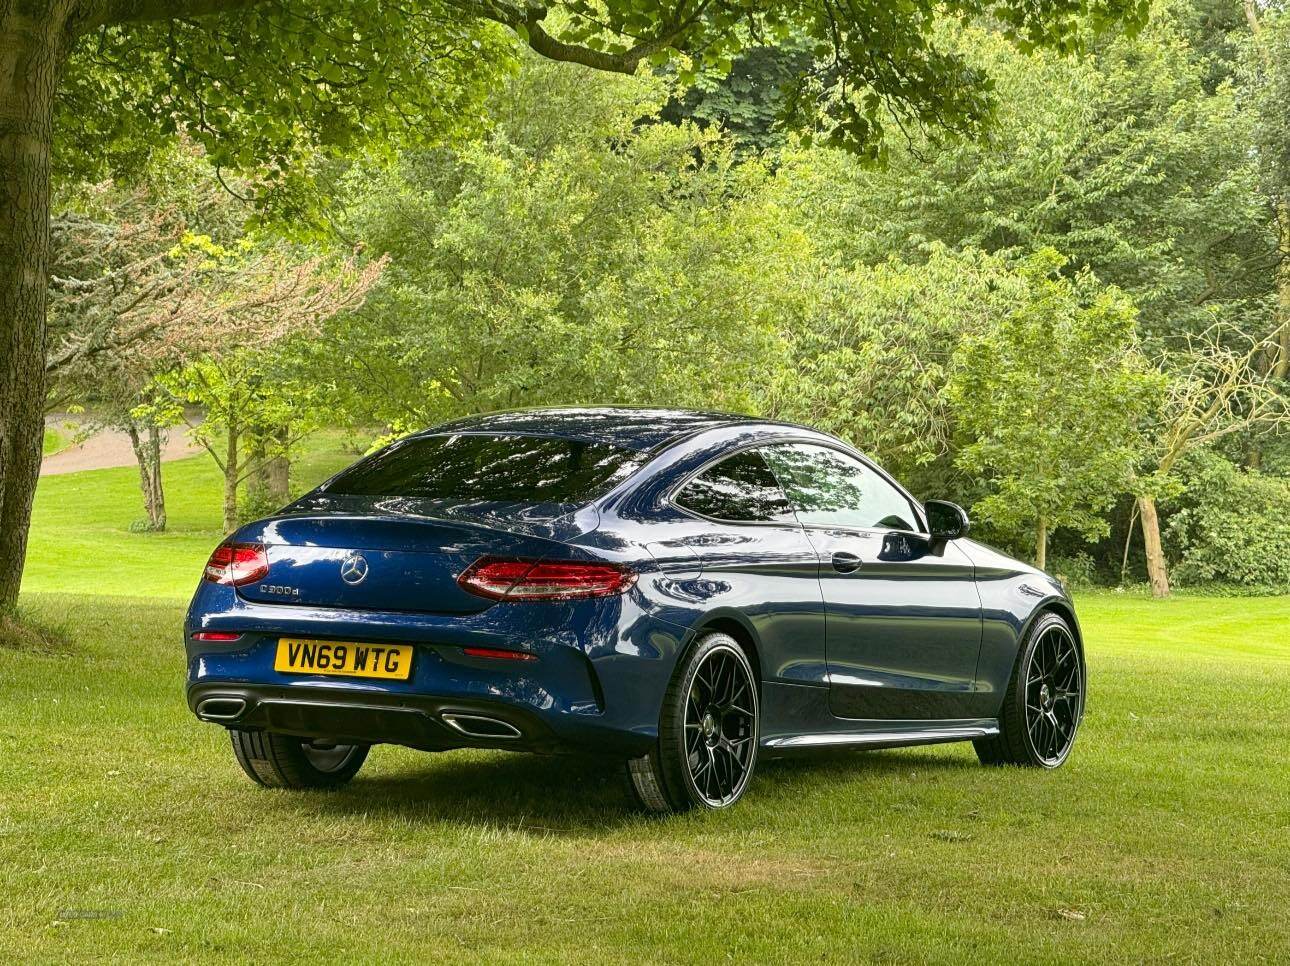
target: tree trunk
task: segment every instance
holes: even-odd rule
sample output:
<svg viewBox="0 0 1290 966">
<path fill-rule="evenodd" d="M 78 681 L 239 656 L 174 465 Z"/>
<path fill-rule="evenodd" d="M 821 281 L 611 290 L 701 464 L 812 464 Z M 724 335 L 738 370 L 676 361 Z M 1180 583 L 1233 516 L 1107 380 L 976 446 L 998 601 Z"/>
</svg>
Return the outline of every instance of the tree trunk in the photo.
<svg viewBox="0 0 1290 966">
<path fill-rule="evenodd" d="M 0 618 L 15 611 L 25 558 L 31 510 L 41 459 L 45 394 L 46 292 L 48 281 L 50 167 L 53 104 L 61 65 L 66 2 L 41 3 L 0 0 Z"/>
<path fill-rule="evenodd" d="M 224 470 L 223 527 L 226 534 L 238 529 L 238 503 L 237 490 L 239 479 L 240 467 L 238 447 L 239 443 L 240 427 L 236 417 L 230 413 L 227 430 L 227 446 Z"/>
<path fill-rule="evenodd" d="M 160 532 L 165 530 L 167 525 L 167 516 L 162 478 L 162 434 L 160 428 L 154 424 L 149 423 L 147 451 L 148 459 L 148 469 L 152 499 L 150 515 L 154 530 Z"/>
<path fill-rule="evenodd" d="M 290 440 L 290 431 L 284 426 L 276 432 L 277 454 L 269 461 L 267 476 L 268 494 L 276 505 L 282 506 L 290 502 L 290 462 L 288 451 Z"/>
<path fill-rule="evenodd" d="M 1158 515 L 1154 496 L 1139 496 L 1138 503 L 1145 548 L 1148 573 L 1153 595 L 1158 598 L 1164 598 L 1170 596 L 1170 589 L 1167 568 L 1160 535 Z"/>
<path fill-rule="evenodd" d="M 1046 570 L 1048 527 L 1047 518 L 1040 516 L 1036 524 L 1036 539 L 1035 566 L 1041 570 Z"/>
<path fill-rule="evenodd" d="M 253 439 L 248 456 L 249 474 L 247 480 L 247 496 L 254 506 L 260 506 L 268 497 L 270 478 L 269 468 L 270 462 L 262 437 L 256 435 Z"/>
<path fill-rule="evenodd" d="M 139 470 L 140 484 L 145 510 L 148 520 L 149 530 L 154 527 L 154 508 L 152 496 L 152 479 L 149 470 L 148 454 L 136 423 L 131 419 L 126 428 Z"/>
<path fill-rule="evenodd" d="M 155 425 L 148 425 L 146 441 L 140 434 L 138 424 L 132 421 L 126 427 L 139 468 L 141 489 L 148 522 L 148 529 L 157 532 L 165 531 L 166 515 L 161 479 L 161 433 Z"/>
</svg>

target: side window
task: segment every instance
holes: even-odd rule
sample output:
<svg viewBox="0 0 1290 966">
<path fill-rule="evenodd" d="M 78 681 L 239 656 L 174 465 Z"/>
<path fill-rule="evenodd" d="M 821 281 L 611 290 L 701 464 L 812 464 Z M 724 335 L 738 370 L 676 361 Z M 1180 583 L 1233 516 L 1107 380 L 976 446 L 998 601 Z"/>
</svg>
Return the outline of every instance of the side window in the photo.
<svg viewBox="0 0 1290 966">
<path fill-rule="evenodd" d="M 918 530 L 917 517 L 908 499 L 870 467 L 838 450 L 809 444 L 785 444 L 766 448 L 764 452 L 801 523 L 867 529 Z"/>
<path fill-rule="evenodd" d="M 758 450 L 745 450 L 722 461 L 687 483 L 673 498 L 676 504 L 698 514 L 719 520 L 739 522 L 794 522 L 790 506 L 773 473 Z"/>
</svg>

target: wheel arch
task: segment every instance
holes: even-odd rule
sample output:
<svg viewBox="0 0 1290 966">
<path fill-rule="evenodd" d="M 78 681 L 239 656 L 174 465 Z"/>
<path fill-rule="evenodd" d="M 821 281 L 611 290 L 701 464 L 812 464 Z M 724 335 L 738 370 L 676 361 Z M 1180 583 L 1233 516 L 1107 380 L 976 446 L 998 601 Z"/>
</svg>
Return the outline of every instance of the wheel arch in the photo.
<svg viewBox="0 0 1290 966">
<path fill-rule="evenodd" d="M 1081 656 L 1084 652 L 1084 643 L 1081 629 L 1073 607 L 1070 601 L 1059 597 L 1052 597 L 1039 604 L 1027 619 L 1018 638 L 1019 642 L 1024 641 L 1036 621 L 1045 613 L 1053 613 L 1063 619 L 1070 627 Z"/>
<path fill-rule="evenodd" d="M 706 633 L 715 632 L 724 633 L 734 639 L 744 653 L 752 667 L 755 681 L 760 685 L 763 681 L 761 660 L 756 632 L 744 616 L 734 611 L 720 611 L 706 615 L 695 624 L 686 645 L 685 651 Z"/>
</svg>

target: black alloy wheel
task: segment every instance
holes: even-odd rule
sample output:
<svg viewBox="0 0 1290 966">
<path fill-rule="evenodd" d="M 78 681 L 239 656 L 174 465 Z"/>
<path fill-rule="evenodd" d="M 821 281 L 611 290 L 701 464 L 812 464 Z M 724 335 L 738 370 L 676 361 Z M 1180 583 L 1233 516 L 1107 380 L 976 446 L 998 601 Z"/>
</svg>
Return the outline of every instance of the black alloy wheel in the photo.
<svg viewBox="0 0 1290 966">
<path fill-rule="evenodd" d="M 974 742 L 982 763 L 996 765 L 1011 764 L 1052 769 L 1062 765 L 1070 754 L 1084 711 L 1086 695 L 1086 668 L 1082 652 L 1069 625 L 1057 613 L 1045 612 L 1035 620 L 1020 651 L 1000 715 L 1000 734 Z"/>
<path fill-rule="evenodd" d="M 629 780 L 637 803 L 650 812 L 679 811 L 694 807 L 717 809 L 732 806 L 744 793 L 755 769 L 759 740 L 759 709 L 757 680 L 745 652 L 733 638 L 723 633 L 710 633 L 701 638 L 681 665 L 664 699 L 657 750 L 627 763 Z"/>
</svg>

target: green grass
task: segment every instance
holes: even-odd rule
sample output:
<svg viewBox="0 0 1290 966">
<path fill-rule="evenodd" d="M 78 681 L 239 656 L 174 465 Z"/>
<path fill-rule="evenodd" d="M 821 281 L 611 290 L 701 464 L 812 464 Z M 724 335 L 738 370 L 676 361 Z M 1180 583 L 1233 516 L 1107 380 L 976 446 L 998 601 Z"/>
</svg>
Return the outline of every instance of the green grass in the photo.
<svg viewBox="0 0 1290 966">
<path fill-rule="evenodd" d="M 1106 593 L 1079 598 L 1092 684 L 1088 715 L 1073 759 L 1057 773 L 985 769 L 963 745 L 764 763 L 745 800 L 730 813 L 650 819 L 628 813 L 617 773 L 608 763 L 487 753 L 426 754 L 378 747 L 352 786 L 331 795 L 258 790 L 239 773 L 222 730 L 193 721 L 182 700 L 181 608 L 215 536 L 215 478 L 200 459 L 167 467 L 177 533 L 154 537 L 123 532 L 135 513 L 129 473 L 108 471 L 42 481 L 24 613 L 39 624 L 61 627 L 63 643 L 38 652 L 0 648 L 0 962 L 117 959 L 500 962 L 925 961 L 1285 961 L 1290 948 L 1290 598 L 1152 600 Z"/>
<path fill-rule="evenodd" d="M 1177 959 L 1196 962 L 1274 960 L 1289 956 L 1290 818 L 1290 599 L 1155 602 L 1099 596 L 1082 601 L 1093 693 L 1085 729 L 1069 766 L 1053 774 L 981 768 L 967 746 L 847 755 L 825 760 L 764 764 L 744 803 L 729 813 L 650 820 L 626 812 L 617 776 L 606 763 L 482 753 L 428 754 L 378 747 L 353 786 L 332 795 L 257 790 L 239 774 L 222 731 L 191 720 L 181 696 L 180 602 L 36 593 L 23 598 L 29 615 L 67 627 L 68 648 L 43 655 L 0 650 L 0 960 L 68 960 L 99 956 L 211 959 L 597 961 L 827 960 L 1045 961 Z M 72 918 L 72 913 L 108 913 L 109 919 Z"/>
<path fill-rule="evenodd" d="M 190 595 L 206 559 L 221 537 L 221 476 L 212 459 L 205 454 L 164 464 L 163 472 L 168 518 L 168 530 L 161 534 L 128 532 L 131 525 L 144 517 L 136 467 L 104 469 L 42 478 L 37 489 L 23 590 L 181 598 Z M 356 458 L 358 444 L 340 431 L 318 434 L 305 442 L 292 474 L 301 485 L 314 485 Z"/>
</svg>

